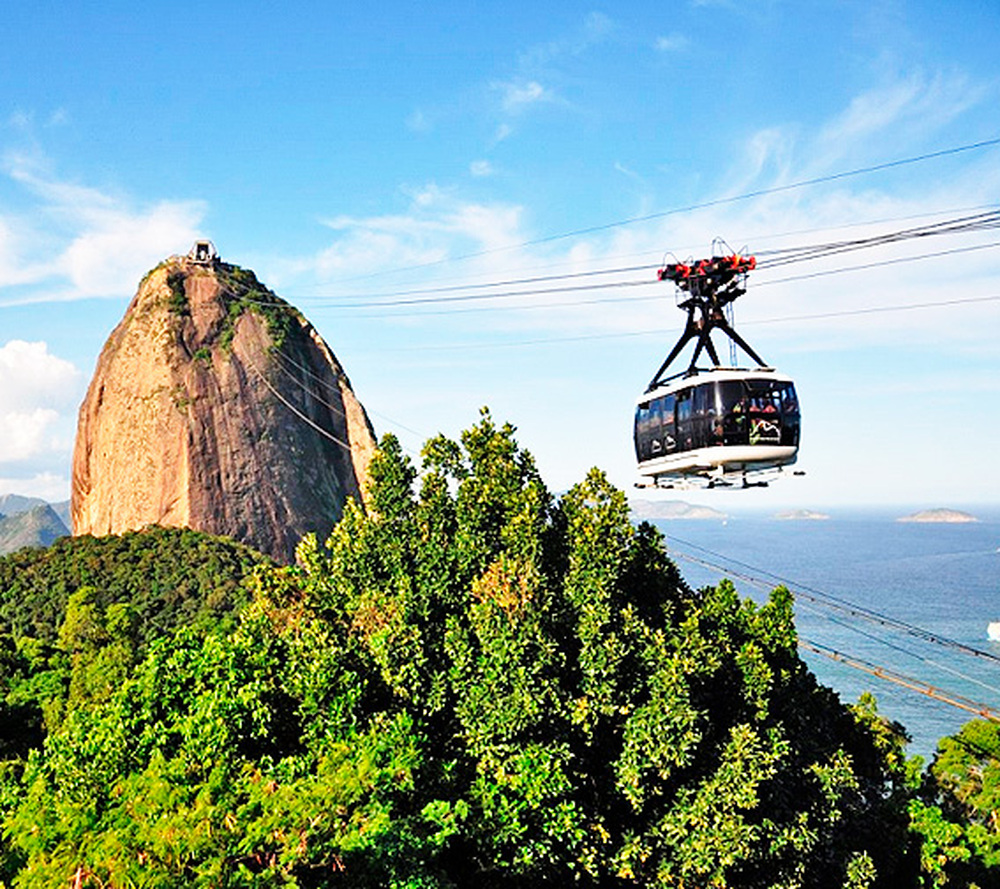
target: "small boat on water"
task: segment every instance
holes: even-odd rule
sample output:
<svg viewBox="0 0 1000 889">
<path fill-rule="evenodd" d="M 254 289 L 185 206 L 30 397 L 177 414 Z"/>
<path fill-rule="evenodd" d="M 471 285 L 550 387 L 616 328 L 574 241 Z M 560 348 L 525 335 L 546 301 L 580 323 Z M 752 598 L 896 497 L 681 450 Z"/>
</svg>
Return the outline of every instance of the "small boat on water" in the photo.
<svg viewBox="0 0 1000 889">
<path fill-rule="evenodd" d="M 1000 641 L 1000 621 L 993 621 L 988 624 L 987 631 L 988 638 L 992 641 Z"/>
</svg>

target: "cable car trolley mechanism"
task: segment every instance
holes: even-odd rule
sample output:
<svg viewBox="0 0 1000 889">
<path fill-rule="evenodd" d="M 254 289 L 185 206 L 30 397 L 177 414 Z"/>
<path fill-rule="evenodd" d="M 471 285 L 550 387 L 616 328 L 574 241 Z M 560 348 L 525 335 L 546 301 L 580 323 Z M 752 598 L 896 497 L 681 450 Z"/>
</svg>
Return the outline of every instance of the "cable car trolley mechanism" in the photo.
<svg viewBox="0 0 1000 889">
<path fill-rule="evenodd" d="M 634 430 L 635 452 L 643 486 L 674 487 L 694 486 L 765 486 L 769 479 L 797 460 L 800 430 L 799 407 L 793 380 L 769 367 L 732 326 L 732 302 L 746 291 L 746 276 L 756 265 L 755 257 L 732 254 L 686 263 L 665 264 L 658 272 L 659 280 L 675 283 L 679 307 L 687 312 L 685 329 L 637 402 Z M 719 329 L 729 338 L 732 367 L 723 367 L 710 334 Z M 696 344 L 686 371 L 666 377 L 669 367 L 691 341 Z M 736 345 L 758 365 L 754 369 L 736 368 Z M 711 368 L 699 368 L 696 364 L 704 352 L 712 362 Z"/>
</svg>

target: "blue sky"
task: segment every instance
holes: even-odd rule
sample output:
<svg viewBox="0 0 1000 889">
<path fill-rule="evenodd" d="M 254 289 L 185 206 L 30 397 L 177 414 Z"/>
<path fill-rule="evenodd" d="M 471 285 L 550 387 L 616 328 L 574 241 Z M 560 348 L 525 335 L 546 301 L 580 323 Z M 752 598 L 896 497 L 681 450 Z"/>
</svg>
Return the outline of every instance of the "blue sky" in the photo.
<svg viewBox="0 0 1000 889">
<path fill-rule="evenodd" d="M 391 306 L 416 289 L 461 298 L 463 286 L 637 266 L 709 252 L 714 237 L 755 252 L 871 235 L 999 207 L 1000 145 L 883 166 L 1000 138 L 1000 8 L 992 2 L 717 2 L 578 4 L 318 4 L 66 3 L 7 1 L 0 35 L 0 491 L 67 498 L 75 415 L 101 347 L 147 269 L 202 236 L 212 237 L 224 259 L 249 268 L 308 315 L 340 358 L 379 432 L 394 431 L 411 453 L 437 431 L 453 435 L 476 420 L 480 405 L 515 425 L 554 491 L 569 487 L 596 464 L 629 491 L 635 478 L 631 441 L 633 404 L 679 333 L 683 320 L 666 285 Z M 765 359 L 797 379 L 803 408 L 802 478 L 747 492 L 684 492 L 683 498 L 733 511 L 756 506 L 975 505 L 1000 503 L 995 453 L 1000 436 L 1000 250 L 996 231 L 907 243 L 751 275 L 749 293 L 736 303 L 737 325 Z M 629 282 L 646 270 L 594 279 Z M 844 267 L 907 259 L 857 272 Z M 928 252 L 982 248 L 930 258 Z"/>
</svg>

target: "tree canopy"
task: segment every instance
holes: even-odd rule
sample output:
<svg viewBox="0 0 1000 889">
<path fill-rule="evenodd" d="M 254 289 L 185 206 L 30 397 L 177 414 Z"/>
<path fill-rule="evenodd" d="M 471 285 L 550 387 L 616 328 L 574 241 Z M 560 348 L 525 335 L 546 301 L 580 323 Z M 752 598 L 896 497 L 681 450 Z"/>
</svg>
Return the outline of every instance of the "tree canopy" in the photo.
<svg viewBox="0 0 1000 889">
<path fill-rule="evenodd" d="M 455 886 L 869 887 L 933 885 L 934 871 L 921 861 L 933 831 L 911 831 L 915 801 L 899 734 L 867 698 L 850 708 L 817 682 L 798 655 L 792 596 L 779 587 L 763 605 L 740 599 L 731 583 L 695 591 L 686 586 L 653 526 L 631 524 L 626 497 L 596 470 L 559 499 L 551 496 L 511 428 L 485 415 L 457 441 L 438 436 L 424 447 L 420 474 L 389 435 L 372 461 L 367 505 L 350 503 L 328 540 L 304 539 L 296 568 L 258 567 L 238 627 L 209 635 L 184 628 L 159 636 L 107 689 L 99 683 L 106 670 L 69 672 L 86 694 L 48 733 L 43 745 L 10 762 L 1 788 L 6 840 L 3 879 L 20 887 Z M 68 657 L 97 643 L 105 653 L 135 617 L 129 608 L 98 610 L 94 594 L 79 590 L 69 599 L 57 641 Z M 982 787 L 965 790 L 969 768 L 958 765 L 954 803 L 985 799 Z M 928 789 L 921 804 L 944 824 L 958 816 Z"/>
</svg>

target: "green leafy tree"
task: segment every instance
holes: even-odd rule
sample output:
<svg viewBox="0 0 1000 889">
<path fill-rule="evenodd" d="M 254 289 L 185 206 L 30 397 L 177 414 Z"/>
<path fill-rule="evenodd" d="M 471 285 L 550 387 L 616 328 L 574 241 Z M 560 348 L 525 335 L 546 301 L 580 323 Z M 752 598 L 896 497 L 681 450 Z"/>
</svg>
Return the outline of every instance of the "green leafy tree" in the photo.
<svg viewBox="0 0 1000 889">
<path fill-rule="evenodd" d="M 921 862 L 926 886 L 1000 887 L 1000 724 L 985 720 L 974 720 L 965 725 L 959 732 L 940 741 L 933 761 L 924 778 L 922 790 L 910 803 L 912 830 L 921 838 Z"/>
<path fill-rule="evenodd" d="M 390 436 L 373 459 L 366 505 L 349 504 L 328 541 L 303 540 L 297 568 L 257 570 L 253 601 L 235 631 L 204 636 L 187 630 L 157 639 L 113 691 L 96 686 L 84 669 L 78 686 L 101 705 L 73 708 L 27 760 L 20 782 L 8 786 L 7 871 L 18 886 L 476 886 L 870 887 L 916 885 L 918 861 L 910 853 L 902 738 L 868 701 L 849 709 L 814 679 L 798 656 L 791 595 L 780 587 L 763 606 L 739 599 L 731 583 L 694 592 L 683 582 L 652 526 L 632 527 L 626 497 L 595 470 L 557 502 L 507 424 L 499 427 L 487 413 L 456 442 L 440 436 L 426 444 L 420 476 Z M 89 593 L 77 595 L 61 623 L 58 648 L 68 658 L 107 648 L 115 632 L 127 636 L 133 617 L 99 609 Z"/>
</svg>

